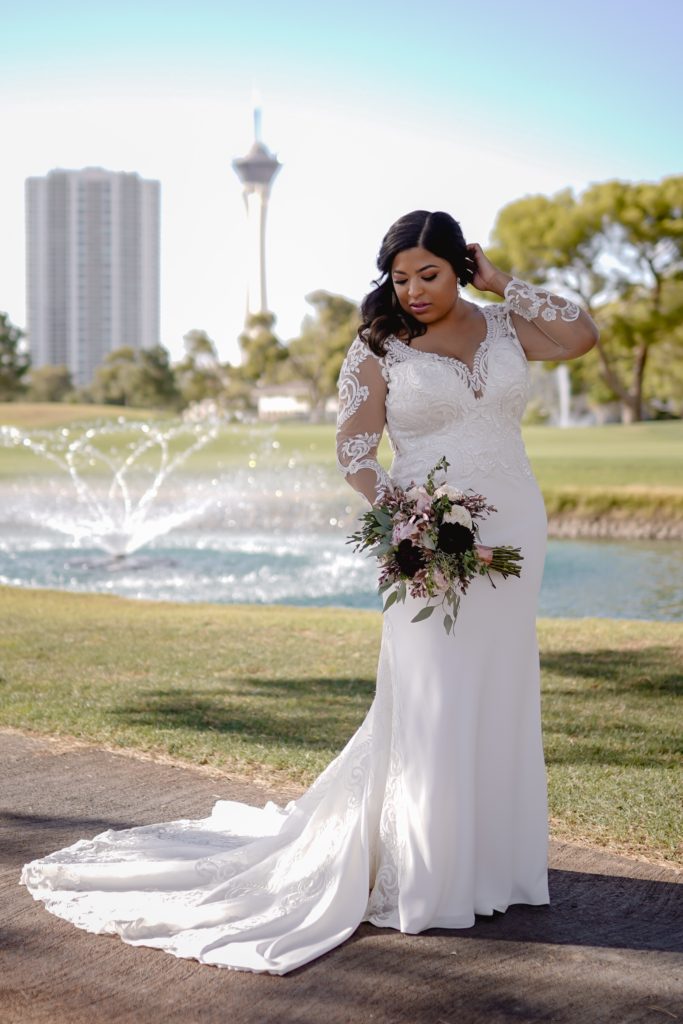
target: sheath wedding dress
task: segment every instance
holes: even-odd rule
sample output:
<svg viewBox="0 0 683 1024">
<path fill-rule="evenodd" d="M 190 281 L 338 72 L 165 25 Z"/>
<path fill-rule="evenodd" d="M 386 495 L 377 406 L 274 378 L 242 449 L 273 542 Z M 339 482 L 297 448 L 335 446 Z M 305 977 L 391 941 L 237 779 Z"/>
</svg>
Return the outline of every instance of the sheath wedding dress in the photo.
<svg viewBox="0 0 683 1024">
<path fill-rule="evenodd" d="M 118 934 L 126 943 L 160 948 L 177 956 L 235 969 L 285 974 L 343 942 L 364 921 L 414 934 L 432 927 L 463 928 L 514 903 L 541 904 L 548 902 L 546 793 L 539 710 L 539 666 L 534 617 L 545 552 L 546 512 L 523 447 L 519 424 L 528 394 L 528 366 L 515 330 L 513 314 L 532 320 L 576 319 L 578 308 L 513 278 L 501 304 L 482 307 L 487 329 L 471 369 L 457 359 L 422 351 L 392 337 L 382 358 L 356 338 L 341 372 L 338 450 L 340 469 L 358 490 L 379 495 L 386 486 L 418 483 L 444 454 L 449 461 L 448 481 L 483 494 L 498 510 L 481 526 L 481 543 L 520 545 L 524 558 L 521 579 L 509 578 L 494 589 L 486 577 L 476 577 L 462 603 L 453 636 L 446 636 L 439 613 L 420 623 L 409 623 L 422 601 L 394 605 L 384 616 L 376 695 L 366 719 L 342 751 L 301 798 L 282 808 L 269 802 L 263 809 L 221 800 L 207 819 L 178 821 L 104 833 L 25 865 L 21 881 L 51 912 L 91 932 Z M 385 424 L 395 453 L 389 475 L 375 458 Z"/>
</svg>

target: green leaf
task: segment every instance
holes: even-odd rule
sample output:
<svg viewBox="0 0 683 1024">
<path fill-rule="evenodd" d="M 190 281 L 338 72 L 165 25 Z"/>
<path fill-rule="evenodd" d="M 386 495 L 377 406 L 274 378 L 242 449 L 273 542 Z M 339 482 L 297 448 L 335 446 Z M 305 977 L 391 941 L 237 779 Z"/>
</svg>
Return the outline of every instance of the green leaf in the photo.
<svg viewBox="0 0 683 1024">
<path fill-rule="evenodd" d="M 425 620 L 431 616 L 435 609 L 435 605 L 427 605 L 422 609 L 412 618 L 411 622 L 416 623 Z"/>
<path fill-rule="evenodd" d="M 383 608 L 383 612 L 385 612 L 396 602 L 398 598 L 398 594 L 395 589 L 389 596 L 386 601 Z"/>
<path fill-rule="evenodd" d="M 374 513 L 375 520 L 383 527 L 391 526 L 393 522 L 392 517 L 388 512 L 386 512 L 382 509 L 377 509 Z"/>
<path fill-rule="evenodd" d="M 443 621 L 444 627 L 447 634 L 451 632 L 454 624 L 454 620 L 449 614 L 445 614 Z"/>
</svg>

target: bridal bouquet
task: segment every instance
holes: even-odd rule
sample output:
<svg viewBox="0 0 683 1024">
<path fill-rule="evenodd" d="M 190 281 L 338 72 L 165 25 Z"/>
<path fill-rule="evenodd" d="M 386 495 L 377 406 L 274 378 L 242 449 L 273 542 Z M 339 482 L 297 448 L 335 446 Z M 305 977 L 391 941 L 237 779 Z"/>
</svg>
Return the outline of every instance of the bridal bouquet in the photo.
<svg viewBox="0 0 683 1024">
<path fill-rule="evenodd" d="M 379 594 L 389 593 L 383 607 L 384 612 L 397 601 L 405 601 L 407 592 L 414 598 L 427 598 L 427 603 L 411 620 L 417 622 L 428 618 L 440 603 L 444 611 L 443 623 L 447 634 L 452 632 L 459 609 L 461 595 L 465 594 L 471 579 L 478 575 L 487 575 L 493 587 L 492 571 L 506 578 L 510 575 L 520 576 L 521 549 L 508 546 L 490 547 L 478 543 L 478 522 L 497 510 L 482 495 L 464 492 L 446 483 L 439 485 L 435 482 L 436 473 L 447 471 L 449 464 L 444 456 L 431 470 L 424 485 L 413 485 L 406 490 L 398 488 L 384 496 L 382 503 L 363 514 L 360 529 L 349 537 L 348 542 L 354 544 L 354 550 L 366 550 L 377 557 L 380 563 Z"/>
</svg>

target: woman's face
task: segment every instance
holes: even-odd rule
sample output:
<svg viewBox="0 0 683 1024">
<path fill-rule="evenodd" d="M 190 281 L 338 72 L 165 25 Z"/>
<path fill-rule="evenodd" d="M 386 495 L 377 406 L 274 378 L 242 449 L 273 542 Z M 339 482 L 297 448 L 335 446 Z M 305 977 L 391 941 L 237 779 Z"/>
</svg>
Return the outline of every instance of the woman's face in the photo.
<svg viewBox="0 0 683 1024">
<path fill-rule="evenodd" d="M 457 302 L 458 295 L 457 278 L 453 269 L 449 262 L 420 247 L 415 247 L 401 252 L 394 258 L 391 270 L 391 276 L 396 295 L 401 308 L 421 323 L 426 324 L 434 323 L 450 313 Z"/>
</svg>

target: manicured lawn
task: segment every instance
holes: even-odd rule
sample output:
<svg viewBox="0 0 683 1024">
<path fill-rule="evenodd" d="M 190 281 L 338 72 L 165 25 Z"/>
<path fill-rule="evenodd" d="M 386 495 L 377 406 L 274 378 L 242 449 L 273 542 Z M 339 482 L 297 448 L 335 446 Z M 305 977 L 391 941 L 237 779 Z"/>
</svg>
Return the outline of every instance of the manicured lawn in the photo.
<svg viewBox="0 0 683 1024">
<path fill-rule="evenodd" d="M 627 425 L 613 425 L 602 427 L 560 429 L 542 426 L 530 426 L 524 429 L 525 442 L 539 482 L 544 490 L 583 488 L 606 490 L 626 488 L 636 491 L 646 488 L 683 489 L 683 421 L 669 421 Z M 335 469 L 334 428 L 331 424 L 317 425 L 298 422 L 282 422 L 277 424 L 225 425 L 218 438 L 195 456 L 188 467 L 198 472 L 213 472 L 217 465 L 246 465 L 249 461 L 281 463 L 292 458 Z M 69 427 L 79 430 L 87 419 L 117 418 L 164 421 L 158 413 L 107 407 L 0 403 L 0 424 L 13 425 L 25 430 Z M 35 459 L 30 452 L 18 450 L 16 468 L 29 472 Z M 388 465 L 392 454 L 385 436 L 380 451 L 381 459 Z"/>
<path fill-rule="evenodd" d="M 56 428 L 85 421 L 123 417 L 125 419 L 157 419 L 161 414 L 157 411 L 153 411 L 106 405 L 55 403 L 18 403 L 0 403 L 0 425 L 8 425 L 26 429 L 47 429 Z"/>
<path fill-rule="evenodd" d="M 528 452 L 545 499 L 549 515 L 589 519 L 645 519 L 659 522 L 683 521 L 683 421 L 566 429 L 530 425 L 524 432 Z M 202 475 L 229 474 L 237 469 L 261 470 L 276 469 L 284 486 L 291 471 L 293 483 L 302 467 L 322 471 L 333 486 L 341 487 L 335 464 L 334 426 L 282 421 L 278 424 L 224 425 L 218 437 L 192 456 L 184 465 L 181 473 Z M 0 420 L 25 430 L 51 426 L 72 432 L 70 440 L 87 428 L 87 416 L 116 416 L 148 422 L 155 414 L 107 407 L 13 404 L 0 405 Z M 45 477 L 58 471 L 49 462 L 23 447 L 0 447 L 0 480 L 28 475 Z M 115 441 L 125 458 L 127 445 L 142 436 L 118 428 Z M 379 456 L 387 467 L 392 459 L 387 437 L 383 439 Z M 159 449 L 139 460 L 138 468 L 158 464 Z M 79 467 L 85 474 L 108 472 L 100 465 Z M 110 436 L 91 442 L 104 450 L 113 442 Z M 172 455 L 188 440 L 171 443 Z M 166 421 L 156 414 L 156 421 L 162 425 L 176 421 Z"/>
<path fill-rule="evenodd" d="M 381 621 L 379 614 L 337 609 L 163 604 L 75 594 L 0 588 L 0 725 L 52 735 L 67 736 L 116 749 L 151 752 L 185 762 L 303 786 L 310 782 L 339 750 L 361 722 L 372 700 Z M 677 764 L 676 699 L 680 695 L 683 629 L 673 623 L 581 620 L 541 620 L 544 722 L 553 833 L 561 838 L 582 839 L 618 850 L 675 861 L 680 792 Z"/>
</svg>

